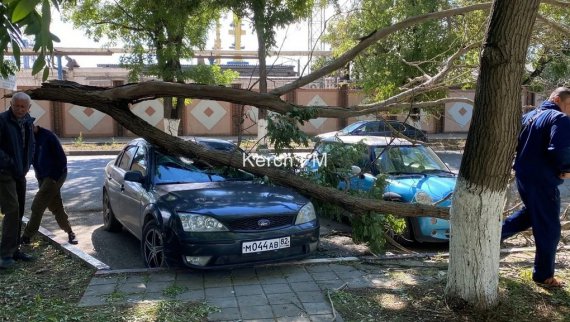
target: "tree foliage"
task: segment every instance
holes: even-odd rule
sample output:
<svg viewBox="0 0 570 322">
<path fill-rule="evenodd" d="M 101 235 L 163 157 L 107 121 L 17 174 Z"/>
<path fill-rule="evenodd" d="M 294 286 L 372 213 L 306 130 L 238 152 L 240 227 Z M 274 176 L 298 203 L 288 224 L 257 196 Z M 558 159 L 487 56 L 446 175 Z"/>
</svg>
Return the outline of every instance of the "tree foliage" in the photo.
<svg viewBox="0 0 570 322">
<path fill-rule="evenodd" d="M 419 78 L 436 73 L 439 67 L 451 53 L 468 44 L 482 42 L 488 17 L 486 11 L 473 11 L 462 15 L 451 16 L 440 20 L 434 20 L 393 33 L 387 38 L 363 51 L 351 64 L 350 77 L 353 86 L 362 88 L 373 97 L 378 100 L 393 96 L 408 88 L 410 83 Z M 334 20 L 328 30 L 325 40 L 330 43 L 336 56 L 345 52 L 381 25 L 388 26 L 407 17 L 475 4 L 482 4 L 488 2 L 483 0 L 429 0 L 400 1 L 384 0 L 380 1 L 364 0 Z M 564 32 L 556 32 L 551 24 L 542 23 L 534 30 L 527 56 L 528 63 L 526 84 L 539 91 L 558 86 L 570 78 L 568 67 L 569 58 L 569 44 Z M 473 88 L 477 74 L 479 49 L 475 48 L 456 61 L 452 70 L 441 84 L 447 87 Z M 543 4 L 541 8 L 541 14 L 552 22 L 564 26 L 570 26 L 569 11 L 560 10 L 559 5 Z M 416 101 L 442 97 L 442 92 L 432 92 L 431 94 L 415 97 Z"/>
<path fill-rule="evenodd" d="M 21 51 L 24 46 L 23 41 L 25 37 L 34 37 L 34 45 L 33 50 L 37 53 L 37 57 L 32 68 L 32 73 L 35 75 L 43 70 L 42 79 L 46 80 L 49 74 L 49 69 L 46 63 L 48 57 L 53 53 L 53 42 L 59 42 L 59 38 L 50 32 L 51 14 L 51 5 L 58 9 L 63 0 L 5 0 L 0 3 L 0 24 L 2 31 L 0 34 L 0 74 L 3 78 L 13 74 L 20 68 L 21 60 Z M 4 59 L 4 52 L 10 48 L 12 50 L 15 63 L 14 65 L 9 61 Z"/>
<path fill-rule="evenodd" d="M 183 83 L 190 80 L 212 84 L 227 85 L 236 77 L 236 73 L 204 65 L 196 68 L 183 68 L 183 62 L 193 57 L 195 49 L 203 49 L 206 43 L 208 32 L 214 21 L 219 17 L 220 11 L 211 1 L 189 0 L 160 0 L 156 1 L 136 0 L 104 1 L 94 0 L 78 0 L 76 5 L 65 6 L 65 16 L 72 21 L 75 27 L 83 29 L 89 37 L 97 41 L 105 39 L 110 43 L 122 43 L 129 54 L 121 56 L 121 63 L 130 70 L 130 80 L 140 80 L 142 76 L 154 76 L 166 81 Z M 167 117 L 179 118 L 179 112 L 184 103 L 183 98 L 176 101 L 165 100 L 165 113 Z"/>
</svg>

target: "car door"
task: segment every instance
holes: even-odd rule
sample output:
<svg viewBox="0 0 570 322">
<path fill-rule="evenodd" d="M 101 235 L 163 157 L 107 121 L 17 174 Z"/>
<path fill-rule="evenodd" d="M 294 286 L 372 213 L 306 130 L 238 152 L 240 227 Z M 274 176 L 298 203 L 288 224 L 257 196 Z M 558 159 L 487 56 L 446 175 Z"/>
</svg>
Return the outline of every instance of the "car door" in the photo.
<svg viewBox="0 0 570 322">
<path fill-rule="evenodd" d="M 146 198 L 146 184 L 138 182 L 124 181 L 123 183 L 122 200 L 123 204 L 124 226 L 136 236 L 140 237 L 142 230 L 142 221 L 141 217 Z M 148 156 L 148 151 L 146 147 L 141 145 L 139 146 L 134 155 L 129 171 L 138 171 L 146 178 L 147 174 Z"/>
<path fill-rule="evenodd" d="M 130 168 L 132 161 L 137 149 L 137 145 L 132 145 L 125 148 L 120 158 L 112 168 L 107 175 L 108 175 L 107 179 L 108 185 L 107 185 L 111 206 L 116 218 L 122 223 L 125 224 L 125 217 L 124 196 L 123 192 L 124 188 L 124 175 Z"/>
</svg>

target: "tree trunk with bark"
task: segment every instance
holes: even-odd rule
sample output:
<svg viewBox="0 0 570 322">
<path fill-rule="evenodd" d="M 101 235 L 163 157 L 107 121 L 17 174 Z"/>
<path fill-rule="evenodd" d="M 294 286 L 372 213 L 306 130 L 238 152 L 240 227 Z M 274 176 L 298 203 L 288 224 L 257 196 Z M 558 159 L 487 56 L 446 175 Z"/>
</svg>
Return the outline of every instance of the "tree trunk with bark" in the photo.
<svg viewBox="0 0 570 322">
<path fill-rule="evenodd" d="M 532 29 L 538 10 L 539 0 L 514 1 L 508 0 L 495 0 L 492 7 L 491 17 L 482 51 L 480 69 L 475 98 L 473 117 L 454 195 L 453 205 L 450 211 L 451 230 L 450 247 L 450 258 L 446 294 L 451 303 L 464 302 L 482 309 L 488 309 L 498 304 L 499 256 L 500 245 L 501 215 L 504 207 L 506 190 L 520 126 L 521 111 L 520 104 L 522 78 L 525 60 Z"/>
<path fill-rule="evenodd" d="M 264 12 L 265 8 L 264 1 L 259 2 L 255 2 L 253 7 L 254 11 L 255 29 L 258 42 L 258 56 L 259 62 L 258 66 L 259 72 L 259 93 L 263 94 L 268 92 L 267 83 L 266 48 L 265 19 Z M 267 135 L 267 119 L 268 111 L 264 108 L 258 108 L 257 127 L 258 134 L 257 136 L 262 145 L 267 145 L 267 141 L 265 138 Z"/>
</svg>

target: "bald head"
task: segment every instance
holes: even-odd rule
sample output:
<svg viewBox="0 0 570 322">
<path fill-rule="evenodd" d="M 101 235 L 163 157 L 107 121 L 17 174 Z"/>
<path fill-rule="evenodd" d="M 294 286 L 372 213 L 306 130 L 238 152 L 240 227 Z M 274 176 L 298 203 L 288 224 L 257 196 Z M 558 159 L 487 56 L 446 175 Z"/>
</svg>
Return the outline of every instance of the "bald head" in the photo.
<svg viewBox="0 0 570 322">
<path fill-rule="evenodd" d="M 559 87 L 552 92 L 549 98 L 549 100 L 557 105 L 564 114 L 570 115 L 570 88 L 566 87 Z"/>
</svg>

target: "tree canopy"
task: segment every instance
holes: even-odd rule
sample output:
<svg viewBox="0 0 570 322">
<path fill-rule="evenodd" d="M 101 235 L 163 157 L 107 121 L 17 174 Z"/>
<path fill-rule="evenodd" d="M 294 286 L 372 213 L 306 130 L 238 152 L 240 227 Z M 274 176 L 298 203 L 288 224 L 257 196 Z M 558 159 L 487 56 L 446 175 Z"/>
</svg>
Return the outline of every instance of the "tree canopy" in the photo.
<svg viewBox="0 0 570 322">
<path fill-rule="evenodd" d="M 34 44 L 33 50 L 38 54 L 32 69 L 32 73 L 36 74 L 43 70 L 43 80 L 47 79 L 49 72 L 46 62 L 53 51 L 53 42 L 59 42 L 59 38 L 50 31 L 51 15 L 51 6 L 57 8 L 66 0 L 5 0 L 0 3 L 0 24 L 1 28 L 0 37 L 0 74 L 3 78 L 13 74 L 20 68 L 21 60 L 21 49 L 25 47 L 23 42 L 25 37 L 33 37 Z M 9 61 L 4 59 L 4 55 L 8 48 L 12 50 L 15 61 L 15 65 Z"/>
</svg>

